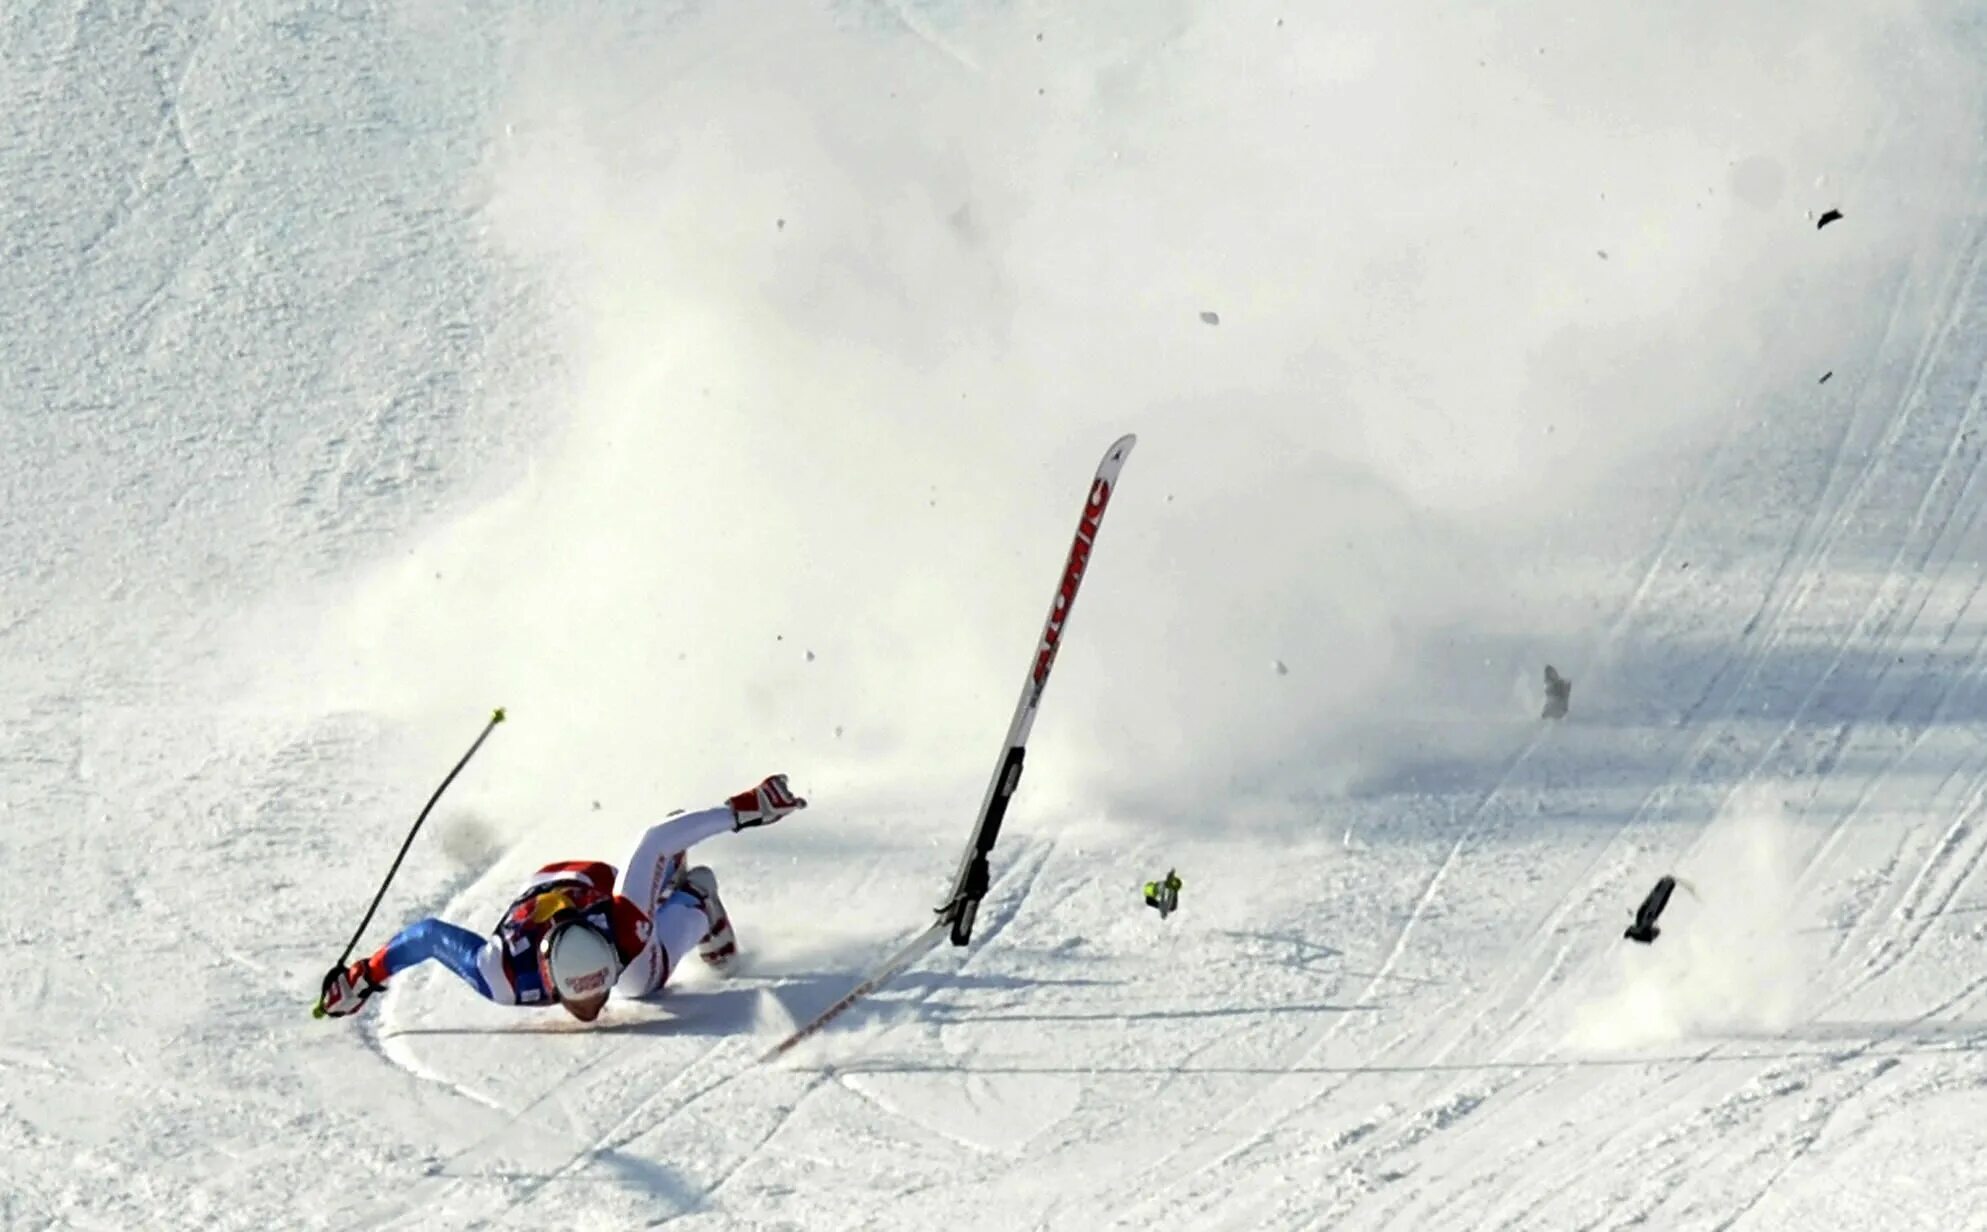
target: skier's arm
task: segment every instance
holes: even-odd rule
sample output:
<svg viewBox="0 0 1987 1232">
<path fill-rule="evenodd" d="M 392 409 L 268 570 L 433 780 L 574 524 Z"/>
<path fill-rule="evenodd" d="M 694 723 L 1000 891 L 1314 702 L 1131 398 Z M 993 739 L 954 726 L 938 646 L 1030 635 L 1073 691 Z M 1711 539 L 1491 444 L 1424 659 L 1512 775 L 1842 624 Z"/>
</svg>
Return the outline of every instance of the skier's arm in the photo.
<svg viewBox="0 0 1987 1232">
<path fill-rule="evenodd" d="M 786 775 L 773 775 L 756 787 L 730 797 L 725 804 L 672 817 L 649 828 L 637 847 L 664 852 L 684 852 L 696 844 L 723 833 L 769 824 L 806 806 L 806 801 L 795 796 L 788 787 Z"/>
<path fill-rule="evenodd" d="M 642 836 L 628 865 L 621 893 L 632 901 L 640 911 L 652 915 L 674 886 L 689 849 L 698 843 L 724 833 L 769 824 L 807 805 L 790 791 L 785 775 L 773 775 L 755 787 L 731 797 L 722 805 L 669 818 L 649 828 Z"/>
<path fill-rule="evenodd" d="M 486 999 L 497 1000 L 482 968 L 490 942 L 488 938 L 435 917 L 427 917 L 404 929 L 365 961 L 366 973 L 376 984 L 383 985 L 391 978 L 425 961 L 437 960 Z"/>
<path fill-rule="evenodd" d="M 677 815 L 651 826 L 643 836 L 639 845 L 669 852 L 682 852 L 705 840 L 735 830 L 736 818 L 730 806 L 726 804 L 715 807 Z"/>
</svg>

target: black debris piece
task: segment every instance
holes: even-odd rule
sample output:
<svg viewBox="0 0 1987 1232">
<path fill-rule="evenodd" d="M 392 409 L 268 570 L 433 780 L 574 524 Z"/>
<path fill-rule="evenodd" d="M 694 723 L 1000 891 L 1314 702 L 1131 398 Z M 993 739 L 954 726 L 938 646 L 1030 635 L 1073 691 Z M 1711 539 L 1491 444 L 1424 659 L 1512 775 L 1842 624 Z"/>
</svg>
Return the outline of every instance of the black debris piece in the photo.
<svg viewBox="0 0 1987 1232">
<path fill-rule="evenodd" d="M 1840 210 L 1831 208 L 1823 213 L 1817 221 L 1817 230 L 1824 228 L 1831 223 L 1842 219 L 1843 215 Z"/>
<path fill-rule="evenodd" d="M 1547 665 L 1544 670 L 1545 702 L 1541 719 L 1563 719 L 1568 713 L 1570 698 L 1571 681 L 1559 674 L 1553 666 Z"/>
<path fill-rule="evenodd" d="M 1217 325 L 1221 322 L 1218 313 L 1213 311 L 1203 311 L 1199 313 L 1199 318 L 1204 324 L 1211 325 Z"/>
<path fill-rule="evenodd" d="M 1819 379 L 1818 384 L 1825 384 L 1832 378 L 1833 374 L 1832 370 L 1831 370 L 1824 373 Z"/>
<path fill-rule="evenodd" d="M 1625 938 L 1644 944 L 1652 944 L 1661 931 L 1655 925 L 1666 906 L 1676 886 L 1675 877 L 1665 874 L 1657 882 L 1636 911 L 1634 922 L 1623 934 Z"/>
</svg>

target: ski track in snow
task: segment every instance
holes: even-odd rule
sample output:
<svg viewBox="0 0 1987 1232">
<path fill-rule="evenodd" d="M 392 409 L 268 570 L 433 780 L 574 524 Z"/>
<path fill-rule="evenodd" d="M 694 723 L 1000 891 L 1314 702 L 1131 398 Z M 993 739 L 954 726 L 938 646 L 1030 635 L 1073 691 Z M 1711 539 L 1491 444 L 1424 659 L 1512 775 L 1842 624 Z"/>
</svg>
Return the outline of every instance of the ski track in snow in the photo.
<svg viewBox="0 0 1987 1232">
<path fill-rule="evenodd" d="M 1266 1120 L 1247 1116 L 1262 1093 L 1276 1084 L 1272 1081 L 1229 1110 L 1216 1129 L 1230 1122 L 1253 1122 L 1240 1137 L 1225 1138 L 1216 1149 L 1197 1142 L 1199 1160 L 1180 1176 L 1176 1154 L 1164 1157 L 1125 1192 L 1146 1192 L 1152 1196 L 1120 1217 L 1119 1224 L 1129 1226 L 1157 1216 L 1161 1209 L 1177 1212 L 1176 1190 L 1197 1176 L 1234 1158 L 1260 1142 L 1287 1120 L 1330 1096 L 1342 1083 L 1326 1084 L 1322 1090 L 1310 1092 L 1311 1084 L 1299 1077 L 1291 1088 L 1300 1102 Z M 1433 870 L 1387 948 L 1378 970 L 1369 977 L 1353 1004 L 1365 1004 L 1389 980 L 1421 920 L 1462 853 L 1480 838 L 1499 799 L 1550 735 L 1551 728 L 1540 727 L 1508 761 L 1495 783 L 1478 799 L 1468 819 Z M 1586 656 L 1587 663 L 1606 663 L 1665 562 L 1690 502 L 1685 502 L 1672 514 L 1662 536 L 1642 568 L 1639 579 L 1600 642 Z M 1322 1024 L 1293 1050 L 1285 1071 L 1292 1074 L 1301 1069 L 1348 1019 L 1342 1015 Z M 1369 1124 L 1360 1127 L 1343 1140 L 1345 1145 L 1365 1142 L 1377 1127 Z M 1449 1055 L 1447 1048 L 1434 1055 L 1431 1064 L 1438 1067 Z M 1169 1174 L 1166 1181 L 1154 1182 L 1151 1178 L 1160 1171 Z M 1399 1038 L 1380 1051 L 1384 1057 L 1400 1042 Z"/>
<path fill-rule="evenodd" d="M 1925 535 L 1924 554 L 1908 573 L 1899 570 L 1898 565 L 1911 541 L 1921 536 L 1934 494 L 1952 485 L 1946 483 L 1948 469 L 1957 454 L 1959 445 L 1971 429 L 1977 407 L 1977 396 L 1953 400 L 1950 405 L 1963 410 L 1963 415 L 1953 428 L 1943 457 L 1913 517 L 1908 535 L 1899 543 L 1884 577 L 1884 584 L 1875 589 L 1849 637 L 1838 643 L 1837 652 L 1827 672 L 1818 678 L 1782 732 L 1763 747 L 1751 770 L 1723 794 L 1727 804 L 1743 790 L 1745 782 L 1755 779 L 1774 752 L 1791 738 L 1801 715 L 1807 712 L 1829 677 L 1839 665 L 1851 639 L 1856 636 L 1880 638 L 1879 645 L 1888 647 L 1896 643 L 1915 621 L 1916 615 L 1924 610 L 1926 598 L 1944 581 L 1946 571 L 1943 567 L 1928 580 L 1918 584 L 1920 600 L 1913 613 L 1913 620 L 1895 633 L 1890 632 L 1896 616 L 1907 606 L 1907 598 L 1902 594 L 1892 602 L 1877 629 L 1865 633 L 1864 626 L 1896 579 L 1903 576 L 1919 579 L 1925 564 L 1945 539 L 1955 510 L 1966 509 L 1964 525 L 1969 530 L 1975 522 L 1975 509 L 1964 497 L 1972 488 L 1977 468 L 1978 453 L 1959 486 L 1960 498 L 1947 503 L 1943 514 Z M 1963 259 L 1960 264 L 1967 267 L 1965 283 L 1958 291 L 1949 294 L 1954 305 L 1934 343 L 1934 355 L 1921 360 L 1921 375 L 1897 406 L 1885 435 L 1885 449 L 1873 454 L 1859 476 L 1854 492 L 1860 494 L 1881 459 L 1901 436 L 1901 424 L 1923 391 L 1922 373 L 1935 361 L 1937 350 L 1943 347 L 1961 313 L 1967 308 L 1967 293 L 1978 276 L 1978 255 L 1970 264 Z M 1846 501 L 1837 505 L 1824 540 L 1811 554 L 1804 572 L 1812 579 L 1818 576 L 1828 547 L 1840 534 L 1842 527 L 1853 511 L 1853 505 Z M 1833 844 L 1871 792 L 1867 787 L 1848 812 L 1833 823 L 1826 838 L 1809 853 L 1800 876 L 1805 881 L 1817 862 Z M 1954 620 L 1947 625 L 1940 638 L 1940 647 L 1950 639 L 1959 619 L 1978 592 L 1977 580 L 1967 591 Z M 1649 1091 L 1624 1101 L 1626 1106 L 1664 1109 L 1675 1101 L 1652 1097 Z M 1573 1167 L 1596 1154 L 1591 1141 L 1572 1146 L 1571 1153 L 1560 1166 Z M 1967 672 L 1963 680 L 1970 679 L 1980 666 L 1977 639 L 1974 648 L 1969 654 Z M 1830 761 L 1850 739 L 1851 728 L 1847 724 L 1836 738 Z M 1934 720 L 1941 714 L 1955 687 L 1949 683 L 1940 693 Z M 1542 980 L 1521 1006 L 1525 1012 L 1531 1009 L 1546 981 Z M 1960 826 L 1977 802 L 1970 795 L 1954 824 Z M 1709 738 L 1700 742 L 1686 768 L 1702 757 L 1711 743 Z M 1538 1219 L 1540 1211 L 1533 1209 L 1520 1215 L 1512 1226 L 1526 1226 L 1526 1219 Z M 1665 1085 L 1682 1081 L 1690 1075 L 1690 1069 L 1671 1073 L 1664 1081 Z M 1906 754 L 1894 754 L 1889 763 L 1877 772 L 1878 779 L 1888 773 Z M 1973 863 L 1969 861 L 1952 887 L 1952 893 L 1973 872 Z M 1633 1138 L 1639 1131 L 1632 1128 L 1612 1134 L 1610 1141 Z M 1853 985 L 1858 988 L 1877 978 L 1882 970 L 1872 970 Z M 1891 656 L 1887 649 L 1880 657 L 1886 668 L 1878 677 L 1878 685 L 1887 674 Z M 1506 1050 L 1524 1047 L 1526 1037 L 1520 1032 Z M 1907 953 L 1924 931 L 1904 942 L 1903 951 Z M 1841 997 L 1837 997 L 1819 1006 L 1817 1012 L 1824 1012 Z M 1774 619 L 1773 628 L 1785 627 L 1785 616 Z M 1950 848 L 1951 843 L 1941 843 L 1939 850 L 1941 854 Z M 1513 1026 L 1518 1025 L 1524 1014 L 1514 1015 Z M 1599 1153 L 1604 1157 L 1610 1152 L 1604 1146 Z M 1631 1127 L 1638 1123 L 1635 1118 L 1628 1118 Z M 1838 449 L 1838 468 L 1842 455 Z M 1920 872 L 1921 879 L 1930 868 Z"/>
<path fill-rule="evenodd" d="M 1854 503 L 1865 488 L 1878 463 L 1901 436 L 1902 425 L 1920 391 L 1920 383 L 1914 382 L 1912 390 L 1896 405 L 1885 432 L 1885 448 L 1872 453 L 1859 473 L 1849 495 L 1835 503 L 1833 512 L 1826 518 L 1826 531 L 1816 539 L 1801 573 L 1808 578 L 1810 587 L 1820 576 L 1828 550 L 1839 537 L 1843 527 L 1854 511 Z M 1926 494 L 1913 518 L 1910 535 L 1900 542 L 1885 575 L 1885 586 L 1874 591 L 1851 634 L 1860 634 L 1871 613 L 1877 609 L 1883 591 L 1898 574 L 1897 563 L 1912 538 L 1918 535 L 1934 493 L 1944 486 L 1946 469 L 1955 455 L 1957 446 L 1972 418 L 1972 404 L 1963 399 L 1959 404 L 1965 408 L 1965 415 L 1953 429 L 1949 446 L 1933 483 L 1927 486 Z M 1841 662 L 1850 639 L 1838 643 L 1836 655 L 1827 672 L 1819 677 L 1781 733 L 1763 746 L 1751 770 L 1724 792 L 1724 800 L 1728 805 L 1744 788 L 1745 783 L 1757 777 L 1774 752 L 1791 738 L 1802 715 L 1808 712 L 1823 685 Z M 1510 1043 L 1499 1052 L 1500 1056 L 1528 1045 L 1535 1047 L 1541 1042 L 1528 1036 L 1520 1028 L 1528 1015 L 1536 1017 L 1536 1004 L 1554 978 L 1560 961 L 1564 956 L 1564 950 L 1553 961 L 1551 968 L 1539 976 L 1520 1003 L 1517 1011 L 1509 1016 Z M 1692 770 L 1707 754 L 1716 735 L 1715 730 L 1700 740 L 1680 767 L 1673 784 L 1688 784 L 1692 777 Z M 1925 558 L 1929 559 L 1944 537 L 1953 508 L 1966 508 L 1963 500 L 1947 505 L 1947 514 L 1936 525 L 1925 546 Z M 1771 642 L 1777 642 L 1788 623 L 1789 613 L 1798 608 L 1798 601 L 1785 606 L 1767 625 Z M 1573 1167 L 1595 1154 L 1591 1141 L 1571 1146 L 1572 1154 L 1560 1163 L 1562 1167 Z M 1888 646 L 1896 639 L 1886 633 L 1895 616 L 1905 606 L 1905 600 L 1901 597 L 1893 603 L 1877 635 L 1885 639 L 1879 644 Z M 1810 854 L 1803 872 L 1803 878 L 1819 855 L 1841 830 L 1847 817 L 1838 820 L 1829 832 L 1829 838 Z M 1632 1107 L 1648 1106 L 1661 1110 L 1671 1102 L 1652 1098 L 1645 1092 L 1624 1103 Z M 1766 648 L 1756 649 L 1746 670 L 1748 680 L 1755 674 L 1766 653 Z M 1948 329 L 1964 306 L 1964 289 L 1954 294 L 1955 305 L 1948 319 Z M 1691 1068 L 1671 1072 L 1663 1081 L 1665 1085 L 1681 1082 L 1691 1074 Z M 1625 825 L 1632 828 L 1656 800 L 1653 794 Z M 1944 578 L 1942 571 L 1921 588 L 1921 594 L 1928 594 Z M 1525 1220 L 1539 1218 L 1538 1210 L 1532 1210 L 1521 1215 L 1512 1226 L 1525 1226 Z M 1572 900 L 1564 899 L 1552 925 L 1565 915 Z M 1848 740 L 1848 730 L 1846 726 L 1836 739 L 1836 752 Z M 1974 470 L 1970 469 L 1961 489 L 1962 495 L 1971 489 Z M 1838 445 L 1834 470 L 1839 472 L 1845 451 Z M 1632 1138 L 1637 1130 L 1615 1132 L 1611 1139 Z M 1728 725 L 1739 716 L 1731 712 L 1723 722 Z M 1617 841 L 1628 833 L 1626 829 L 1615 833 L 1613 841 Z M 1970 603 L 1975 592 L 1970 590 L 1961 608 Z M 1601 863 L 1600 856 L 1589 865 L 1589 872 Z M 1433 1212 L 1424 1212 L 1422 1218 L 1434 1218 Z M 1707 1059 L 1716 1053 L 1714 1048 L 1705 1053 Z M 1437 1054 L 1438 1059 L 1448 1055 L 1448 1049 Z M 1540 952 L 1535 949 L 1534 969 Z M 1967 526 L 1972 525 L 1971 513 L 1967 517 Z M 1882 660 L 1888 665 L 1889 657 L 1886 652 Z M 1832 477 L 1828 485 L 1832 489 L 1836 484 Z M 1576 973 L 1566 979 L 1577 981 Z M 1634 1118 L 1628 1118 L 1631 1126 L 1636 1123 Z M 1751 627 L 1757 629 L 1760 624 L 1756 621 Z M 1917 611 L 1923 611 L 1922 600 Z M 1910 576 L 1918 576 L 1915 569 Z M 1970 662 L 1978 658 L 1970 655 Z"/>
<path fill-rule="evenodd" d="M 1411 937 L 1412 930 L 1435 898 L 1455 862 L 1485 826 L 1493 805 L 1534 755 L 1551 729 L 1542 727 L 1509 762 L 1497 782 L 1478 803 L 1465 827 L 1438 863 L 1388 949 L 1379 971 L 1358 999 L 1365 1000 L 1395 966 Z M 1628 599 L 1611 622 L 1606 638 L 1585 657 L 1589 663 L 1606 663 L 1616 643 L 1632 627 L 1635 614 L 1668 559 L 1675 540 L 1698 493 L 1694 490 L 1691 498 L 1677 506 Z M 1384 1140 L 1375 1147 L 1372 1127 L 1362 1129 L 1349 1140 L 1362 1148 L 1354 1167 L 1371 1170 L 1377 1158 L 1406 1148 L 1427 1136 L 1410 1125 L 1404 1137 Z M 1253 1126 L 1248 1137 L 1196 1171 L 1203 1170 L 1267 1138 L 1282 1122 L 1333 1094 L 1340 1084 L 1332 1084 L 1266 1124 Z M 1431 1109 L 1453 1109 L 1435 1114 L 1442 1127 L 1473 1112 L 1488 1096 L 1468 1096 L 1453 1086 L 1424 1103 Z M 1546 936 L 1557 930 L 1574 900 L 1569 895 L 1533 931 L 1528 945 L 1537 955 Z M 1453 1039 L 1428 1057 L 1428 1065 L 1435 1070 L 1448 1060 L 1455 1046 L 1495 1003 L 1487 1000 Z M 1157 1207 L 1170 1206 L 1170 1185 L 1124 1218 L 1130 1225 L 1154 1214 Z M 1521 999 L 1516 1018 L 1537 999 L 1544 976 Z M 1411 1036 L 1405 1033 L 1381 1048 L 1380 1057 L 1392 1056 Z M 1593 859 L 1576 884 L 1583 885 L 1606 856 L 1606 846 Z M 1690 760 L 1694 762 L 1714 736 L 1707 734 Z M 1755 643 L 1754 660 L 1762 659 L 1769 648 Z M 1316 1049 L 1310 1047 L 1292 1065 L 1301 1066 Z M 1838 447 L 1835 467 L 1839 467 L 1846 451 Z M 1693 719 L 1702 699 L 1683 718 Z M 1238 1117 L 1248 1105 L 1241 1105 L 1233 1113 Z M 1513 982 L 1525 979 L 1514 970 Z M 1625 824 L 1632 827 L 1640 811 Z"/>
<path fill-rule="evenodd" d="M 1574 883 L 1575 888 L 1531 935 L 1531 961 L 1506 968 L 1513 974 L 1507 989 L 1522 985 L 1526 990 L 1514 1006 L 1503 1006 L 1508 1043 L 1493 1054 L 1499 1060 L 1528 1043 L 1535 1048 L 1540 1042 L 1521 1029 L 1556 979 L 1579 979 L 1558 973 L 1566 951 L 1550 957 L 1542 943 L 1576 907 L 1588 908 L 1598 892 L 1583 889 L 1614 848 L 1654 811 L 1665 807 L 1678 790 L 1693 786 L 1722 733 L 1743 717 L 1737 707 L 1755 682 L 1762 666 L 1782 641 L 1793 619 L 1827 574 L 1826 561 L 1859 509 L 1876 475 L 1903 440 L 1913 412 L 1924 399 L 1929 372 L 1941 361 L 1973 299 L 1979 268 L 1978 232 L 1970 254 L 1964 252 L 1950 269 L 1956 284 L 1944 294 L 1949 308 L 1916 364 L 1917 373 L 1887 416 L 1877 447 L 1866 452 L 1851 449 L 1855 429 L 1847 427 L 1839 439 L 1824 491 L 1839 494 L 1818 504 L 1808 520 L 1809 530 L 1791 541 L 1779 572 L 1783 577 L 1798 553 L 1805 562 L 1793 576 L 1805 579 L 1789 593 L 1782 590 L 1777 579 L 1767 590 L 1767 603 L 1777 591 L 1784 595 L 1770 619 L 1756 615 L 1747 627 L 1755 635 L 1743 660 L 1728 659 L 1684 720 L 1693 721 L 1722 677 L 1736 670 L 1739 683 L 1730 690 L 1725 716 L 1703 734 L 1679 764 L 1668 787 L 1653 791 L 1621 827 L 1613 831 Z M 1945 543 L 1958 512 L 1962 535 L 1974 527 L 1978 507 L 1969 500 L 1978 471 L 1979 451 L 1972 451 L 1962 479 L 1951 480 L 1952 470 L 1976 424 L 1980 387 L 1977 383 L 1967 396 L 1940 399 L 1939 406 L 1960 412 L 1904 534 L 1897 540 L 1880 585 L 1874 586 L 1859 616 L 1837 641 L 1833 659 L 1815 680 L 1779 734 L 1761 745 L 1750 769 L 1723 791 L 1723 804 L 1730 805 L 1769 764 L 1775 753 L 1786 746 L 1853 644 L 1877 644 L 1882 668 L 1870 687 L 1873 694 L 1888 677 L 1892 650 L 1916 625 L 1930 599 L 1946 580 L 1948 567 L 1957 554 L 1956 543 L 1927 580 L 1924 570 Z M 1513 1084 L 1526 1084 L 1525 1078 L 1494 1080 L 1472 1092 L 1455 1083 L 1424 1099 L 1425 1116 L 1439 1129 L 1462 1121 Z M 1382 1158 L 1420 1145 L 1428 1135 L 1412 1123 L 1394 1138 L 1376 1138 L 1371 1127 L 1362 1128 L 1345 1141 L 1360 1148 L 1357 1157 L 1341 1164 L 1369 1174 L 1380 1170 Z M 1402 948 L 1407 928 L 1422 915 L 1470 834 L 1466 833 L 1445 855 L 1391 947 L 1382 971 L 1389 970 Z M 1868 786 L 1857 802 L 1830 827 L 1825 838 L 1808 852 L 1800 875 L 1804 882 L 1871 794 Z M 1485 997 L 1465 1026 L 1426 1057 L 1432 1067 L 1440 1067 L 1498 1001 Z M 1679 511 L 1629 604 L 1614 623 L 1619 630 L 1627 621 L 1674 538 L 1682 515 Z M 1978 670 L 1980 641 L 1977 637 L 1958 685 L 1949 679 L 1938 691 L 1932 722 L 1937 724 L 1955 690 Z M 1936 643 L 1942 649 L 1950 640 L 1980 589 L 1977 578 L 1967 589 Z M 1824 773 L 1854 736 L 1854 724 L 1842 724 L 1820 766 Z M 1895 959 L 1866 974 L 1854 984 L 1859 988 L 1877 978 L 1908 953 L 1925 930 L 1919 929 L 1903 943 Z M 1448 1214 L 1452 1202 L 1419 1212 L 1416 1226 L 1438 1226 Z M 1937 907 L 1946 907 L 1975 869 L 1969 857 Z M 1161 1205 L 1176 1207 L 1168 1190 L 1126 1218 L 1132 1223 Z M 1955 843 L 1949 837 L 1906 892 L 1907 897 Z M 1257 1129 L 1250 1142 L 1263 1142 L 1292 1111 Z M 1872 785 L 1906 758 L 1916 739 L 1873 776 Z M 1664 1085 L 1685 1079 L 1697 1067 L 1686 1065 L 1681 1071 L 1668 1067 Z M 1976 802 L 1969 797 L 1953 823 L 1961 833 Z M 1225 1187 L 1208 1200 L 1205 1210 L 1219 1210 L 1232 1194 Z M 1537 746 L 1531 744 L 1506 772 L 1500 790 Z M 1861 463 L 1846 486 L 1838 480 L 1853 457 Z M 1907 567 L 1901 567 L 1913 544 L 1923 545 L 1919 557 Z M 1351 1213 L 1343 1204 L 1326 1217 L 1333 1223 Z M 1409 1037 L 1404 1035 L 1381 1049 L 1388 1056 Z M 1861 1054 L 1853 1052 L 1829 1061 L 1831 1068 Z M 1935 499 L 1943 494 L 1938 517 L 1931 517 Z M 1231 1161 L 1239 1151 L 1232 1147 L 1220 1158 Z M 1539 1215 L 1535 1209 L 1511 1226 L 1526 1226 L 1523 1219 Z M 1716 1046 L 1703 1052 L 1700 1061 L 1716 1055 Z M 1246 1189 L 1250 1183 L 1243 1178 L 1229 1187 Z M 1648 1104 L 1661 1110 L 1667 1103 L 1657 1098 Z M 1897 618 L 1909 608 L 1911 616 L 1900 625 Z M 1600 889 L 1613 894 L 1612 877 Z M 1827 1104 L 1813 1116 L 1825 1121 Z M 1632 1138 L 1636 1132 L 1630 1129 L 1615 1138 Z M 1316 1098 L 1329 1098 L 1335 1085 Z M 1551 1077 L 1532 1085 L 1551 1085 Z M 1916 913 L 1904 908 L 1906 919 Z M 1745 1209 L 1758 1201 L 1756 1193 Z"/>
</svg>

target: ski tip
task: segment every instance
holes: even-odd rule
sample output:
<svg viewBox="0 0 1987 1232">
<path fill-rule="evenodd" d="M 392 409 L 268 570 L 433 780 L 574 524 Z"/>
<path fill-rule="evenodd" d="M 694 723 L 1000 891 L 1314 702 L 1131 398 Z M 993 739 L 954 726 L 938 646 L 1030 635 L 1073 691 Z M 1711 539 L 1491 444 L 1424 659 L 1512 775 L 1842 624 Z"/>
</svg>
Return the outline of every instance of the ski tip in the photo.
<svg viewBox="0 0 1987 1232">
<path fill-rule="evenodd" d="M 503 723 L 506 719 L 506 708 L 500 706 L 494 709 L 491 720 L 492 725 Z"/>
<path fill-rule="evenodd" d="M 1122 460 L 1131 450 L 1137 442 L 1137 436 L 1133 434 L 1126 434 L 1118 439 L 1111 448 L 1110 455 L 1113 459 Z"/>
</svg>

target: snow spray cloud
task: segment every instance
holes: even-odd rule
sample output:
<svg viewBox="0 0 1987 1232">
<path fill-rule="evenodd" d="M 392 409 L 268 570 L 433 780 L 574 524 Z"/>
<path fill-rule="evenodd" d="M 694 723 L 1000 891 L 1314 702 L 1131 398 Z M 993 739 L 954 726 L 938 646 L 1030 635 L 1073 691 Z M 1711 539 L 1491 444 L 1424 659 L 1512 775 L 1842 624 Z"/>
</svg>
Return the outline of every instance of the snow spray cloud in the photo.
<svg viewBox="0 0 1987 1232">
<path fill-rule="evenodd" d="M 1577 1011 L 1568 1042 L 1580 1049 L 1609 1051 L 1639 1048 L 1705 1033 L 1779 1030 L 1793 1025 L 1810 965 L 1797 935 L 1800 837 L 1785 817 L 1778 799 L 1756 787 L 1734 797 L 1676 872 L 1681 882 L 1662 921 L 1662 934 L 1650 948 L 1621 942 L 1610 986 L 1601 998 Z"/>
<path fill-rule="evenodd" d="M 1597 507 L 1623 514 L 1622 476 L 1681 464 L 1761 381 L 1764 349 L 1786 344 L 1773 369 L 1812 381 L 1799 349 L 1829 335 L 1815 288 L 1841 303 L 1906 251 L 1940 204 L 1872 171 L 1874 149 L 1900 177 L 1943 143 L 1979 94 L 1911 11 L 1827 0 L 1784 16 L 1708 0 L 1599 14 L 1580 0 L 1459 14 L 1452 6 L 1159 2 L 797 5 L 734 0 L 710 6 L 577 5 L 518 21 L 482 217 L 557 303 L 557 425 L 529 484 L 432 543 L 360 606 L 382 650 L 366 670 L 417 709 L 499 698 L 542 724 L 507 735 L 549 778 L 636 773 L 697 797 L 776 762 L 838 785 L 929 775 L 971 806 L 1032 647 L 1093 459 L 1119 431 L 1140 432 L 1036 736 L 1030 787 L 1190 817 L 1239 787 L 1275 793 L 1354 749 L 1383 684 L 1396 707 L 1471 709 L 1470 690 L 1419 667 L 1456 630 L 1580 633 L 1512 580 L 1514 561 L 1544 575 L 1602 552 L 1579 531 Z M 1804 208 L 1848 207 L 1860 243 L 1820 247 Z M 1504 678 L 1479 707 L 1514 714 Z"/>
</svg>

